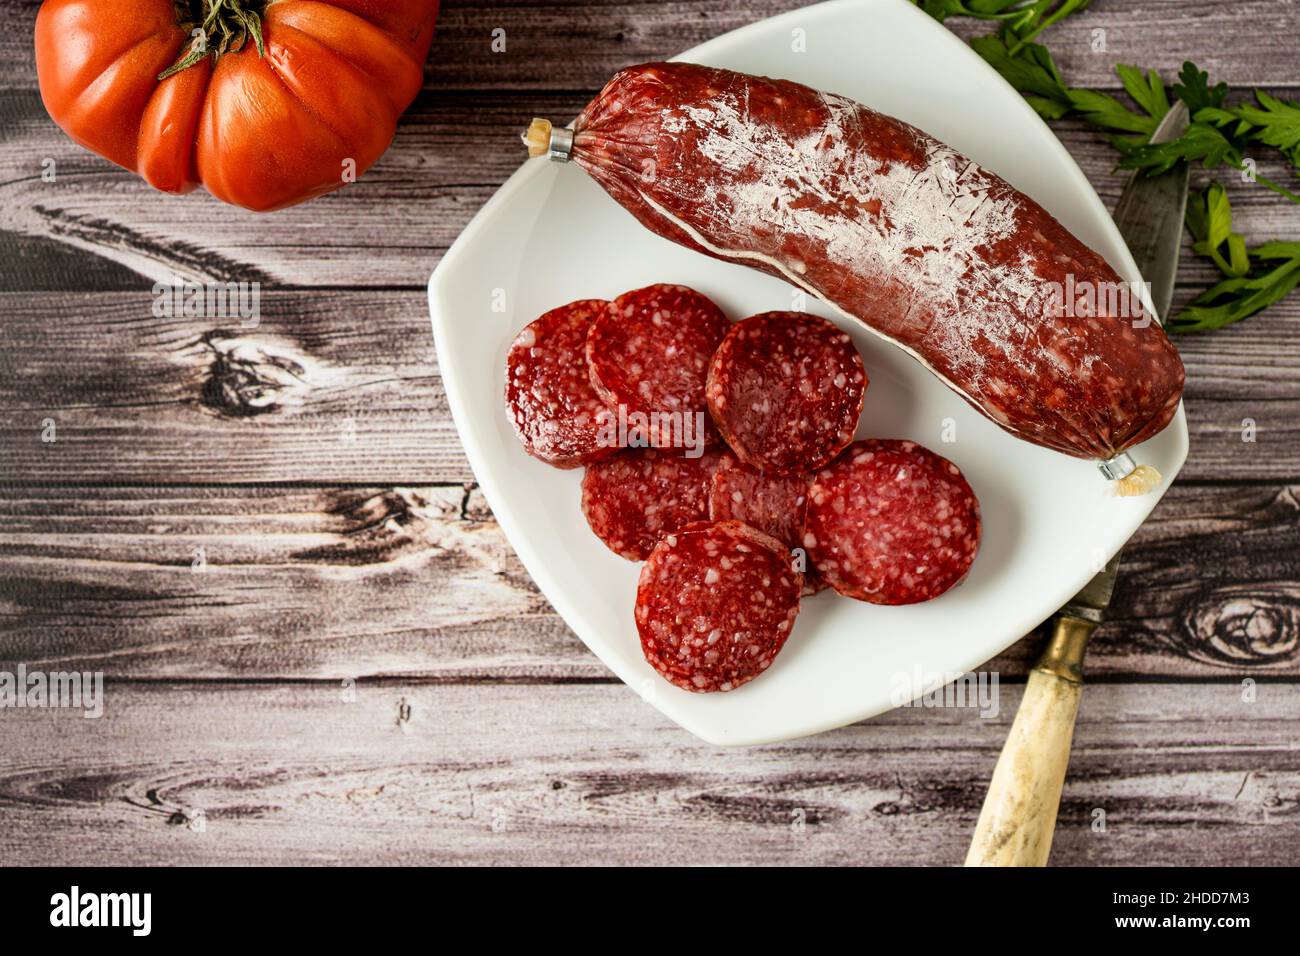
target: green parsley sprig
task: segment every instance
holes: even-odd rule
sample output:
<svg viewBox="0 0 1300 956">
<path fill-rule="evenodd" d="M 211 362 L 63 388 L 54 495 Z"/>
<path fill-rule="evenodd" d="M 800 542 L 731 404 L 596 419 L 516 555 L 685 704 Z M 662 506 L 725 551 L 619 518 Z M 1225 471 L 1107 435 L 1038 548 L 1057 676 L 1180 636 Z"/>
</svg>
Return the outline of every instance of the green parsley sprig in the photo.
<svg viewBox="0 0 1300 956">
<path fill-rule="evenodd" d="M 940 22 L 951 16 L 957 16 L 1001 22 L 1005 31 L 1012 36 L 1015 44 L 1026 43 L 1053 24 L 1088 6 L 1091 0 L 914 0 L 922 9 Z"/>
<path fill-rule="evenodd" d="M 1248 249 L 1242 236 L 1232 230 L 1232 215 L 1226 192 L 1221 184 L 1213 181 L 1203 192 L 1189 196 L 1186 223 L 1194 239 L 1193 250 L 1212 259 L 1226 277 L 1200 294 L 1171 320 L 1168 327 L 1171 331 L 1186 332 L 1213 330 L 1246 318 L 1289 295 L 1300 283 L 1300 242 L 1271 242 Z"/>
<path fill-rule="evenodd" d="M 1132 111 L 1113 95 L 1089 89 L 1067 86 L 1046 47 L 1036 43 L 1025 43 L 1016 53 L 1003 35 L 992 35 L 971 39 L 971 47 L 1020 92 L 1044 119 L 1053 121 L 1073 115 L 1110 132 L 1131 134 L 1126 143 L 1133 145 L 1146 142 L 1170 107 L 1164 85 L 1155 71 L 1142 71 L 1135 67 L 1123 65 L 1117 67 L 1117 72 L 1126 90 L 1141 110 Z"/>
<path fill-rule="evenodd" d="M 1228 89 L 1224 83 L 1209 88 L 1207 74 L 1188 61 L 1180 74 L 1181 83 L 1173 86 L 1174 95 L 1188 104 L 1191 121 L 1185 133 L 1177 139 L 1159 144 L 1122 142 L 1116 144 L 1122 153 L 1120 168 L 1140 170 L 1153 175 L 1166 171 L 1182 160 L 1211 169 L 1226 165 L 1249 175 L 1253 181 L 1300 205 L 1300 195 L 1257 173 L 1247 165 L 1246 152 L 1253 142 L 1278 148 L 1296 168 L 1300 169 L 1300 104 L 1279 99 L 1257 90 L 1258 107 L 1248 104 L 1231 107 L 1222 106 Z M 1152 72 L 1153 82 L 1160 83 L 1159 78 Z"/>
</svg>

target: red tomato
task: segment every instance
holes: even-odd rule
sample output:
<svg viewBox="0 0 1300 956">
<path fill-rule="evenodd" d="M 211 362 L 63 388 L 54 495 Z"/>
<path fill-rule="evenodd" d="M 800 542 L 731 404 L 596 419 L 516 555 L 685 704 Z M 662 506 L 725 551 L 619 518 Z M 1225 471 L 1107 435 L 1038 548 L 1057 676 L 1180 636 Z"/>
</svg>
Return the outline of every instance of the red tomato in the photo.
<svg viewBox="0 0 1300 956">
<path fill-rule="evenodd" d="M 337 189 L 365 171 L 390 145 L 398 118 L 419 91 L 439 0 L 47 0 L 37 16 L 35 40 L 39 87 L 49 115 L 79 144 L 138 174 L 161 191 L 186 192 L 201 184 L 217 198 L 255 210 L 276 210 Z M 158 79 L 195 49 L 195 27 L 205 31 L 194 64 Z"/>
</svg>

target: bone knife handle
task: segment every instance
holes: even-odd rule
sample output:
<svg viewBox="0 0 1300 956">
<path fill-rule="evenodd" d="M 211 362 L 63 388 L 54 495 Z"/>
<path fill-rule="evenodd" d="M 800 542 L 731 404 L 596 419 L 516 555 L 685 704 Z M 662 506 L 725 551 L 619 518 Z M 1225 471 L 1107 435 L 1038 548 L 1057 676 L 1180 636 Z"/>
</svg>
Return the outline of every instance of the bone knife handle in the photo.
<svg viewBox="0 0 1300 956">
<path fill-rule="evenodd" d="M 992 777 L 965 863 L 969 866 L 1045 866 L 1049 856 L 1082 688 L 1082 663 L 1084 648 L 1096 625 L 1083 619 L 1063 615 L 1058 619 L 1045 653 L 1030 673 L 1024 695 Z"/>
</svg>

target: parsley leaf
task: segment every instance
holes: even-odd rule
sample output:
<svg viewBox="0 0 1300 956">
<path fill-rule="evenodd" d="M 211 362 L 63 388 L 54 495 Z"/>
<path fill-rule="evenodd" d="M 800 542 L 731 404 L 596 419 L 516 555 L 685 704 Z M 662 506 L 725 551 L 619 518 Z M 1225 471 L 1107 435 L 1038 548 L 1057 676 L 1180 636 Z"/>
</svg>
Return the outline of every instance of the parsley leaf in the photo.
<svg viewBox="0 0 1300 956">
<path fill-rule="evenodd" d="M 1243 237 L 1232 230 L 1232 215 L 1225 188 L 1217 182 L 1212 182 L 1202 194 L 1189 196 L 1186 209 L 1186 224 L 1194 239 L 1193 249 L 1198 253 L 1210 257 L 1225 275 L 1236 278 L 1244 276 L 1250 270 Z M 1220 250 L 1226 242 L 1229 252 L 1229 259 L 1225 261 Z"/>
<path fill-rule="evenodd" d="M 1019 11 L 1013 10 L 1007 12 L 1007 8 L 1021 6 L 1026 0 L 972 0 L 968 3 L 957 0 L 915 0 L 918 6 L 936 20 L 942 23 L 948 16 L 962 16 L 980 19 L 1000 19 L 1013 17 L 1019 15 Z"/>
<path fill-rule="evenodd" d="M 1155 70 L 1148 70 L 1144 76 L 1139 68 L 1119 63 L 1115 69 L 1126 91 L 1130 96 L 1157 124 L 1168 112 L 1170 104 L 1162 81 Z"/>
<path fill-rule="evenodd" d="M 1225 279 L 1199 295 L 1166 326 L 1170 332 L 1189 332 L 1213 330 L 1244 319 L 1283 299 L 1300 285 L 1300 242 L 1273 242 L 1256 248 L 1250 252 L 1253 258 L 1279 263 L 1265 268 L 1257 267 L 1249 276 Z"/>
<path fill-rule="evenodd" d="M 1047 48 L 1037 43 L 1026 43 L 1014 54 L 1006 39 L 998 34 L 971 39 L 970 46 L 1023 96 L 1045 120 L 1056 120 L 1075 113 L 1085 121 L 1108 130 L 1137 135 L 1133 143 L 1147 140 L 1170 107 L 1162 81 L 1154 70 L 1144 73 L 1135 67 L 1120 65 L 1117 71 L 1126 90 L 1144 112 L 1134 112 L 1113 95 L 1084 88 L 1067 87 Z"/>
<path fill-rule="evenodd" d="M 1171 87 L 1175 97 L 1186 104 L 1190 115 L 1194 115 L 1203 109 L 1220 107 L 1228 91 L 1227 83 L 1220 83 L 1212 88 L 1208 86 L 1208 73 L 1200 70 L 1190 61 L 1185 61 L 1179 74 L 1180 82 Z"/>
<path fill-rule="evenodd" d="M 1036 27 L 1040 30 L 1080 9 L 1088 4 L 1091 0 L 964 0 L 912 0 L 916 5 L 939 22 L 944 22 L 948 16 L 963 16 L 976 19 L 1004 21 L 1018 30 L 1027 30 Z M 1044 22 L 1045 16 L 1058 1 L 1062 7 L 1048 16 L 1048 22 Z"/>
<path fill-rule="evenodd" d="M 1044 118 L 1059 118 L 1072 110 L 1069 93 L 1057 68 L 1046 48 L 1038 44 L 1027 44 L 1020 54 L 1013 56 L 1003 38 L 996 35 L 973 38 L 969 43 L 977 53 L 1019 92 L 1033 98 L 1029 101 Z"/>
<path fill-rule="evenodd" d="M 1038 0 L 1026 7 L 1020 15 L 1007 21 L 1003 29 L 1007 38 L 1014 38 L 1015 42 L 1010 45 L 1009 52 L 1014 56 L 1035 37 L 1052 25 L 1087 7 L 1091 0 L 1058 0 L 1042 0 Z"/>
<path fill-rule="evenodd" d="M 1243 104 L 1230 111 L 1235 117 L 1256 128 L 1251 133 L 1251 138 L 1282 151 L 1294 166 L 1300 167 L 1300 103 L 1279 99 L 1257 89 L 1254 94 L 1259 105 Z"/>
<path fill-rule="evenodd" d="M 1231 211 L 1224 187 L 1215 182 L 1202 193 L 1189 196 L 1186 221 L 1195 241 L 1193 250 L 1210 257 L 1227 277 L 1200 294 L 1167 324 L 1170 332 L 1190 332 L 1216 329 L 1249 317 L 1290 294 L 1300 283 L 1300 242 L 1270 242 L 1248 251 L 1241 235 L 1232 231 Z"/>
<path fill-rule="evenodd" d="M 1153 176 L 1165 172 L 1181 161 L 1195 162 L 1200 161 L 1206 169 L 1228 164 L 1240 169 L 1243 164 L 1240 147 L 1221 132 L 1217 127 L 1198 120 L 1190 123 L 1185 133 L 1177 139 L 1165 143 L 1140 145 L 1127 149 L 1119 164 L 1120 168 L 1142 170 Z"/>
<path fill-rule="evenodd" d="M 1185 133 L 1175 141 L 1152 145 L 1116 140 L 1115 145 L 1124 154 L 1119 168 L 1142 170 L 1152 175 L 1164 172 L 1180 161 L 1199 162 L 1206 168 L 1228 165 L 1239 170 L 1245 170 L 1245 153 L 1251 143 L 1256 142 L 1277 148 L 1300 171 L 1300 103 L 1279 99 L 1259 90 L 1255 92 L 1257 105 L 1248 103 L 1233 107 L 1223 105 L 1229 89 L 1223 82 L 1210 87 L 1207 73 L 1186 61 L 1180 73 L 1180 82 L 1172 87 L 1173 95 L 1187 104 L 1192 120 Z M 1146 108 L 1148 91 L 1140 85 L 1140 77 L 1127 73 L 1132 68 L 1118 67 L 1127 92 Z M 1300 195 L 1252 171 L 1252 179 L 1293 202 L 1300 203 Z"/>
<path fill-rule="evenodd" d="M 1161 118 L 1167 113 L 1169 107 L 1161 85 L 1158 97 L 1145 88 L 1150 108 L 1139 99 L 1139 104 L 1147 111 L 1146 115 L 1131 111 L 1115 97 L 1108 94 L 1081 88 L 1072 88 L 1067 91 L 1072 107 L 1087 122 L 1106 129 L 1141 134 L 1144 142 L 1153 133 Z"/>
</svg>

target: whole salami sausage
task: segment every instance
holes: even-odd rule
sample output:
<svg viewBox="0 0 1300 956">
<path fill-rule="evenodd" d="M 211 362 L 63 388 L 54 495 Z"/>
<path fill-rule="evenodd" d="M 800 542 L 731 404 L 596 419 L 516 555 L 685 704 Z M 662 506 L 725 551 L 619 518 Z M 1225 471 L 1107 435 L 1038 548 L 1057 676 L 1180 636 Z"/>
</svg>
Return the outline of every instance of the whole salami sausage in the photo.
<svg viewBox="0 0 1300 956">
<path fill-rule="evenodd" d="M 1181 360 L 1157 323 L 1148 318 L 1113 269 L 1030 198 L 933 137 L 848 99 L 793 83 L 684 63 L 649 63 L 619 72 L 566 131 L 537 120 L 525 136 L 531 152 L 577 163 L 650 230 L 703 253 L 752 266 L 796 284 L 905 349 L 989 418 L 1020 438 L 1076 457 L 1100 459 L 1107 477 L 1120 477 L 1121 494 L 1148 490 L 1159 476 L 1145 466 L 1136 473 L 1121 452 L 1163 430 L 1178 408 L 1184 376 Z M 1092 288 L 1095 294 L 1075 302 L 1072 291 Z"/>
</svg>

